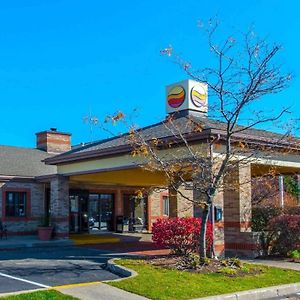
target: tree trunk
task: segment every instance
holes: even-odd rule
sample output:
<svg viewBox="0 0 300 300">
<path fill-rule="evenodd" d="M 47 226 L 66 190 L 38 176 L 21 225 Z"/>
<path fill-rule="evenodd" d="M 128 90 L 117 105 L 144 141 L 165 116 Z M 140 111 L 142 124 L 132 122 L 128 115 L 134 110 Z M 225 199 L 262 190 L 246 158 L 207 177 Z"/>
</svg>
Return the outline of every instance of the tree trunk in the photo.
<svg viewBox="0 0 300 300">
<path fill-rule="evenodd" d="M 209 214 L 210 210 L 210 206 L 207 206 L 203 211 L 202 218 L 200 235 L 199 239 L 199 253 L 200 259 L 202 259 L 206 258 L 206 230 Z"/>
</svg>

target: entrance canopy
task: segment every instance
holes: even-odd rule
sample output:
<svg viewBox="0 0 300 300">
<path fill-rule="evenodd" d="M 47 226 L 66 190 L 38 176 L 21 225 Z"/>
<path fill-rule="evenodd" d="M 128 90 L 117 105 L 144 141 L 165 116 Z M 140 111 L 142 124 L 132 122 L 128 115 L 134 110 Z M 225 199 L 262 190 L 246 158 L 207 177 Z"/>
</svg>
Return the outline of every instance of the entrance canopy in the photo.
<svg viewBox="0 0 300 300">
<path fill-rule="evenodd" d="M 161 172 L 150 172 L 139 167 L 135 168 L 120 170 L 108 171 L 70 176 L 69 179 L 70 183 L 82 183 L 86 184 L 109 185 L 114 185 L 134 187 L 140 186 L 145 187 L 162 187 L 168 185 L 165 175 Z"/>
<path fill-rule="evenodd" d="M 251 173 L 252 177 L 256 177 L 263 176 L 267 174 L 278 175 L 291 175 L 300 174 L 300 168 L 298 167 L 288 166 L 268 165 L 256 164 L 252 164 L 251 167 Z"/>
</svg>

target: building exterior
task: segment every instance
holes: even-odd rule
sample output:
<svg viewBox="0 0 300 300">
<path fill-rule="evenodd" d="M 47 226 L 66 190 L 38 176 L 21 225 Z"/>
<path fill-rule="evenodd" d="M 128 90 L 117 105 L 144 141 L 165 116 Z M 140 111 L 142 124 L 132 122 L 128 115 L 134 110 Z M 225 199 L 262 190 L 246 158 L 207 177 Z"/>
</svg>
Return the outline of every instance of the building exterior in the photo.
<svg viewBox="0 0 300 300">
<path fill-rule="evenodd" d="M 37 149 L 26 149 L 4 146 L 0 146 L 0 215 L 8 228 L 9 234 L 32 234 L 36 232 L 39 221 L 43 215 L 50 213 L 56 237 L 67 238 L 70 233 L 112 231 L 116 230 L 118 218 L 124 217 L 124 229 L 131 231 L 151 231 L 152 224 L 158 217 L 199 216 L 199 211 L 188 201 L 168 187 L 168 180 L 161 172 L 151 172 L 141 167 L 146 161 L 140 157 L 133 157 L 127 135 L 81 145 L 71 148 L 70 134 L 51 130 L 37 133 Z M 224 178 L 224 182 L 232 180 L 249 182 L 234 190 L 226 188 L 218 192 L 214 204 L 223 212 L 222 218 L 215 223 L 214 233 L 216 250 L 218 254 L 254 256 L 256 252 L 257 234 L 251 231 L 251 178 L 262 174 L 269 166 L 273 166 L 280 173 L 300 174 L 300 147 L 295 146 L 294 151 L 288 154 L 277 152 L 271 157 L 260 153 L 259 159 L 253 164 L 236 166 L 228 178 Z M 190 133 L 191 129 L 187 124 L 187 117 L 203 124 L 203 130 L 196 134 L 192 134 L 188 137 L 196 145 L 206 145 L 209 138 L 224 136 L 224 123 L 207 118 L 207 88 L 204 84 L 192 81 L 185 81 L 167 87 L 167 99 L 166 104 L 168 114 L 175 114 L 174 122 L 185 133 Z M 255 143 L 267 143 L 271 145 L 275 135 L 274 133 L 249 128 L 240 138 Z M 164 123 L 160 122 L 142 129 L 143 135 L 148 138 L 168 139 L 170 134 Z M 181 194 L 192 198 L 197 196 L 195 190 L 182 188 Z M 222 147 L 212 149 L 216 155 L 222 153 Z M 143 195 L 139 195 L 140 191 L 146 191 Z"/>
<path fill-rule="evenodd" d="M 66 133 L 59 133 L 53 130 L 41 132 L 37 134 L 37 144 L 35 149 L 7 146 L 0 146 L 0 217 L 8 228 L 9 234 L 18 235 L 27 235 L 36 233 L 38 225 L 41 223 L 44 212 L 47 208 L 45 199 L 49 199 L 49 188 L 47 184 L 37 179 L 40 176 L 48 176 L 57 172 L 56 166 L 48 166 L 44 164 L 43 160 L 65 151 L 70 150 L 70 135 Z"/>
</svg>

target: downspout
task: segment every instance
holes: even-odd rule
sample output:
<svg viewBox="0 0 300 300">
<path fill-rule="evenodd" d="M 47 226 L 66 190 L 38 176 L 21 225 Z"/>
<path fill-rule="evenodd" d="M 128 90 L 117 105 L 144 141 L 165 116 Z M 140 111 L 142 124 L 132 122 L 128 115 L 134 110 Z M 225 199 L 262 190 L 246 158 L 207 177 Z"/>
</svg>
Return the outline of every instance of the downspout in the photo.
<svg viewBox="0 0 300 300">
<path fill-rule="evenodd" d="M 284 208 L 284 179 L 283 175 L 280 175 L 279 178 L 279 191 L 280 203 L 280 207 L 283 208 Z"/>
</svg>

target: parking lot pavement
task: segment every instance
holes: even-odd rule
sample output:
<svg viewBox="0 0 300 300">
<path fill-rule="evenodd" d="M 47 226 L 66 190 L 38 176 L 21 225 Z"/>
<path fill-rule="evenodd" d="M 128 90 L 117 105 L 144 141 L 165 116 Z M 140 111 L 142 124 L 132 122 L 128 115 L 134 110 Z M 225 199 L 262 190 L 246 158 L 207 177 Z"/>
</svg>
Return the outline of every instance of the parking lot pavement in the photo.
<svg viewBox="0 0 300 300">
<path fill-rule="evenodd" d="M 75 247 L 62 247 L 60 248 L 34 248 L 18 250 L 0 251 L 0 294 L 9 292 L 34 289 L 80 283 L 89 282 L 97 282 L 105 280 L 110 280 L 119 278 L 118 276 L 102 268 L 110 257 L 104 253 L 97 250 Z"/>
</svg>

